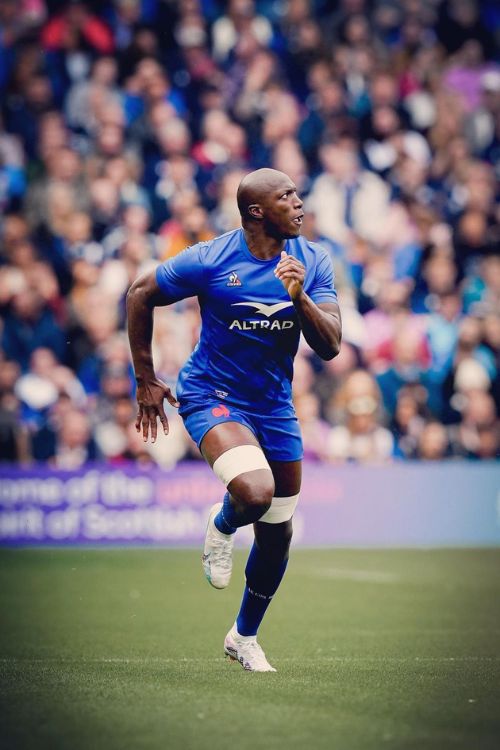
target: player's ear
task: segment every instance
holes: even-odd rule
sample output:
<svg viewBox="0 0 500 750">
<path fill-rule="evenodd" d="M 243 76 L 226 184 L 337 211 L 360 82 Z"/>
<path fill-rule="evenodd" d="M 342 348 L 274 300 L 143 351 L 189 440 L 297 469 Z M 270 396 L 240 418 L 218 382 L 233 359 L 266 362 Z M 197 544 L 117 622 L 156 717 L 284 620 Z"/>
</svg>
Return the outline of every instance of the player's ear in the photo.
<svg viewBox="0 0 500 750">
<path fill-rule="evenodd" d="M 248 208 L 248 212 L 251 218 L 255 219 L 259 219 L 258 220 L 263 218 L 263 211 L 260 205 L 258 204 L 251 204 Z"/>
</svg>

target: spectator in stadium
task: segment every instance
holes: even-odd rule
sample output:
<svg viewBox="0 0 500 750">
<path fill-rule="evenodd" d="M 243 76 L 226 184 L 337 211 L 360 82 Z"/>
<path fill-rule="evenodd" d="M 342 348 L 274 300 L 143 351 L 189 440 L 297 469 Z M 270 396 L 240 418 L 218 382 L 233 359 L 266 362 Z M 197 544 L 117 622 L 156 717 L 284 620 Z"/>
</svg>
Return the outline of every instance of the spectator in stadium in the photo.
<svg viewBox="0 0 500 750">
<path fill-rule="evenodd" d="M 436 421 L 430 421 L 423 426 L 419 436 L 416 451 L 416 457 L 425 461 L 433 461 L 442 460 L 449 457 L 449 440 L 447 431 L 444 425 Z"/>
<path fill-rule="evenodd" d="M 500 258 L 496 255 L 488 255 L 482 259 L 478 266 L 469 276 L 464 286 L 464 295 L 468 309 L 473 312 L 481 314 L 498 314 L 500 310 Z"/>
<path fill-rule="evenodd" d="M 94 136 L 101 122 L 101 115 L 103 107 L 111 102 L 121 108 L 121 102 L 122 98 L 117 83 L 118 70 L 115 58 L 111 56 L 99 57 L 94 63 L 88 79 L 83 78 L 74 82 L 67 94 L 65 102 L 66 120 L 71 129 L 86 134 L 90 139 Z"/>
<path fill-rule="evenodd" d="M 235 198 L 237 187 L 243 178 L 246 172 L 239 168 L 233 168 L 224 173 L 217 188 L 217 205 L 211 215 L 211 221 L 216 231 L 221 232 L 230 231 L 237 228 L 240 224 L 240 218 L 236 200 Z"/>
<path fill-rule="evenodd" d="M 179 217 L 179 221 L 177 226 L 170 226 L 168 233 L 164 235 L 166 240 L 165 247 L 160 257 L 164 260 L 176 255 L 186 247 L 201 242 L 208 241 L 214 237 L 214 233 L 210 227 L 208 213 L 204 207 L 199 205 L 191 207 L 191 210 L 182 213 Z"/>
<path fill-rule="evenodd" d="M 391 418 L 395 411 L 399 390 L 406 386 L 419 386 L 427 391 L 428 404 L 432 411 L 441 408 L 440 394 L 429 379 L 427 373 L 428 367 L 422 365 L 422 339 L 418 332 L 407 326 L 403 326 L 396 334 L 393 339 L 392 356 L 392 362 L 389 367 L 378 374 L 376 378 L 382 394 L 384 406 Z"/>
<path fill-rule="evenodd" d="M 355 140 L 349 135 L 343 135 L 338 140 L 325 142 L 320 149 L 320 159 L 324 172 L 317 177 L 313 184 L 308 203 L 316 216 L 318 230 L 328 238 L 341 244 L 346 244 L 354 233 L 365 237 L 370 235 L 373 230 L 377 230 L 386 218 L 389 205 L 389 190 L 380 177 L 361 168 Z"/>
<path fill-rule="evenodd" d="M 135 461 L 141 464 L 154 464 L 155 462 L 149 446 L 144 444 L 133 427 L 134 410 L 129 395 L 116 398 L 112 403 L 112 410 L 105 419 L 99 414 L 99 419 L 95 427 L 95 439 L 99 454 L 112 464 L 119 464 L 130 461 Z"/>
<path fill-rule="evenodd" d="M 304 450 L 304 460 L 323 461 L 327 460 L 328 456 L 327 446 L 330 427 L 329 423 L 320 416 L 320 401 L 317 395 L 310 390 L 293 399 L 297 415 L 301 428 Z"/>
<path fill-rule="evenodd" d="M 212 26 L 213 44 L 213 54 L 216 61 L 225 62 L 243 34 L 251 33 L 262 47 L 270 46 L 273 35 L 273 30 L 269 21 L 265 16 L 256 14 L 254 0 L 230 0 L 228 6 L 227 13 L 219 17 Z"/>
<path fill-rule="evenodd" d="M 17 380 L 15 391 L 21 403 L 21 420 L 32 429 L 38 429 L 43 425 L 49 408 L 53 405 L 62 394 L 68 397 L 76 408 L 85 408 L 86 402 L 85 392 L 79 380 L 70 369 L 60 364 L 50 349 L 39 347 L 33 351 L 30 360 L 30 369 Z"/>
<path fill-rule="evenodd" d="M 77 153 L 71 148 L 64 146 L 60 148 L 50 149 L 42 161 L 46 173 L 41 178 L 32 182 L 28 189 L 26 197 L 26 216 L 31 228 L 35 230 L 46 228 L 49 233 L 56 236 L 60 234 L 61 223 L 72 209 L 86 211 L 89 206 L 87 187 L 82 168 L 82 161 Z"/>
<path fill-rule="evenodd" d="M 2 126 L 2 120 L 0 115 L 0 211 L 12 210 L 20 205 L 21 199 L 25 190 L 26 180 L 24 158 L 24 154 L 18 138 L 5 132 Z"/>
<path fill-rule="evenodd" d="M 430 249 L 427 259 L 423 260 L 420 276 L 417 281 L 412 299 L 412 309 L 418 313 L 431 313 L 439 309 L 440 301 L 444 297 L 452 297 L 456 289 L 458 277 L 458 270 L 448 249 L 434 248 Z"/>
<path fill-rule="evenodd" d="M 92 220 L 92 235 L 98 243 L 119 221 L 119 194 L 117 188 L 111 179 L 104 177 L 99 177 L 91 181 L 89 187 L 89 194 L 91 206 L 89 214 Z"/>
<path fill-rule="evenodd" d="M 427 330 L 427 339 L 430 356 L 430 370 L 437 382 L 442 382 L 451 365 L 459 337 L 459 326 L 475 325 L 471 318 L 460 322 L 462 302 L 458 294 L 450 290 L 449 294 L 443 294 L 437 301 L 435 310 L 429 319 Z"/>
<path fill-rule="evenodd" d="M 419 394 L 418 390 L 411 388 L 401 388 L 398 394 L 395 412 L 390 425 L 395 442 L 395 456 L 405 458 L 411 458 L 415 457 L 421 433 L 425 424 L 425 405 L 419 402 Z"/>
<path fill-rule="evenodd" d="M 7 130 L 19 136 L 26 153 L 30 159 L 37 156 L 39 125 L 41 116 L 51 110 L 54 105 L 51 83 L 48 77 L 40 72 L 39 60 L 27 60 L 26 66 L 29 70 L 23 71 L 25 75 L 17 81 L 17 87 L 6 97 L 3 108 Z M 18 66 L 13 70 L 14 76 L 21 66 L 19 61 Z"/>
<path fill-rule="evenodd" d="M 196 180 L 197 169 L 194 163 L 188 156 L 182 155 L 174 155 L 167 161 L 162 161 L 157 164 L 155 168 L 155 175 L 150 187 L 154 207 L 155 215 L 162 211 L 162 205 L 156 206 L 166 200 L 167 204 L 178 192 L 198 190 Z M 143 181 L 147 180 L 146 174 Z"/>
<path fill-rule="evenodd" d="M 341 83 L 332 76 L 328 76 L 325 80 L 320 81 L 314 92 L 310 95 L 309 111 L 300 126 L 298 137 L 301 147 L 310 168 L 315 172 L 318 167 L 318 144 L 329 138 L 335 139 L 348 130 L 349 120 L 346 106 L 345 95 Z"/>
<path fill-rule="evenodd" d="M 113 41 L 110 31 L 100 19 L 91 13 L 84 2 L 74 1 L 57 16 L 49 20 L 42 31 L 41 38 L 42 45 L 48 50 L 63 50 L 68 53 L 89 47 L 103 54 L 108 54 L 113 51 Z"/>
<path fill-rule="evenodd" d="M 372 376 L 360 369 L 349 375 L 335 397 L 335 408 L 339 424 L 332 428 L 328 437 L 327 449 L 329 459 L 333 462 L 355 461 L 363 463 L 379 463 L 387 461 L 392 457 L 394 449 L 393 438 L 390 432 L 381 425 L 381 397 L 376 382 Z"/>
<path fill-rule="evenodd" d="M 196 187 L 193 186 L 180 191 L 173 195 L 169 201 L 170 218 L 160 226 L 158 233 L 162 241 L 160 251 L 162 256 L 169 255 L 175 255 L 180 250 L 177 238 L 185 234 L 184 224 L 189 221 L 187 217 L 193 210 L 199 206 L 200 200 L 200 196 Z M 177 252 L 170 253 L 169 248 L 172 245 Z"/>
<path fill-rule="evenodd" d="M 15 392 L 16 383 L 20 375 L 20 367 L 16 361 L 0 358 L 0 462 L 7 463 L 26 463 L 29 458 L 29 438 L 26 427 L 21 421 L 21 404 Z"/>
<path fill-rule="evenodd" d="M 227 102 L 235 102 L 234 107 L 235 115 L 251 134 L 255 130 L 255 140 L 251 142 L 252 147 L 260 145 L 261 115 L 266 103 L 266 91 L 276 81 L 281 81 L 283 75 L 277 58 L 270 50 L 261 48 L 256 37 L 251 32 L 242 35 L 235 49 L 235 59 L 228 71 L 227 78 L 223 87 L 224 97 Z"/>
<path fill-rule="evenodd" d="M 461 398 L 461 421 L 450 429 L 454 455 L 464 458 L 497 458 L 499 449 L 498 416 L 494 400 L 489 393 L 478 388 L 472 388 Z"/>
<path fill-rule="evenodd" d="M 392 364 L 394 356 L 394 340 L 398 333 L 403 329 L 411 332 L 418 341 L 419 354 L 418 359 L 420 364 L 425 367 L 428 363 L 428 351 L 425 341 L 425 323 L 422 318 L 413 314 L 409 308 L 410 286 L 404 281 L 392 280 L 390 272 L 386 265 L 385 273 L 389 276 L 385 279 L 373 273 L 375 263 L 367 264 L 366 276 L 363 282 L 363 291 L 372 291 L 372 299 L 375 304 L 373 308 L 364 314 L 364 321 L 365 331 L 363 353 L 364 360 L 373 371 L 380 372 Z"/>
<path fill-rule="evenodd" d="M 25 287 L 13 296 L 9 311 L 5 317 L 2 339 L 2 348 L 7 357 L 18 362 L 25 371 L 29 366 L 30 356 L 37 347 L 44 346 L 53 351 L 59 361 L 63 361 L 65 357 L 65 339 L 64 332 L 57 323 L 53 314 L 35 288 Z"/>
<path fill-rule="evenodd" d="M 463 395 L 472 389 L 481 389 L 492 392 L 492 385 L 496 379 L 497 367 L 495 359 L 490 349 L 482 343 L 482 327 L 479 319 L 469 317 L 463 319 L 457 332 L 457 339 L 454 351 L 441 375 L 444 402 L 449 406 L 444 415 L 447 421 L 456 421 L 456 411 L 460 411 Z"/>
<path fill-rule="evenodd" d="M 490 252 L 495 241 L 494 228 L 489 225 L 488 218 L 485 212 L 475 209 L 466 209 L 455 224 L 454 238 L 455 260 L 462 275 L 473 274 L 479 260 Z M 464 299 L 464 303 L 468 306 L 469 301 Z"/>
<path fill-rule="evenodd" d="M 300 147 L 298 140 L 292 137 L 286 137 L 279 140 L 274 147 L 272 157 L 272 167 L 280 171 L 286 168 L 303 196 L 306 196 L 309 191 L 311 181 L 308 173 L 307 164 Z"/>
<path fill-rule="evenodd" d="M 64 414 L 64 418 L 57 423 L 54 438 L 53 453 L 45 458 L 55 467 L 61 469 L 76 469 L 88 462 L 98 459 L 98 451 L 92 434 L 89 420 L 87 415 L 80 411 L 70 409 Z"/>
<path fill-rule="evenodd" d="M 151 221 L 151 217 L 148 204 L 138 197 L 134 200 L 130 200 L 124 203 L 120 219 L 116 226 L 107 234 L 102 239 L 102 244 L 105 258 L 110 258 L 119 256 L 122 249 L 126 243 L 132 239 L 139 238 L 144 241 L 148 248 L 147 253 L 148 257 L 154 259 L 158 257 L 158 244 L 156 235 L 149 231 Z"/>
<path fill-rule="evenodd" d="M 496 404 L 498 414 L 500 414 L 500 319 L 497 315 L 488 314 L 482 321 L 482 342 L 485 349 L 490 353 L 494 366 L 494 374 L 492 384 L 491 392 Z"/>
<path fill-rule="evenodd" d="M 77 362 L 77 374 L 87 394 L 95 396 L 100 390 L 100 374 L 105 356 L 104 352 L 110 340 L 116 332 L 118 327 L 118 311 L 113 298 L 102 294 L 97 290 L 91 288 L 82 307 L 74 305 L 73 310 L 77 332 L 77 340 L 73 342 L 73 346 L 76 350 L 75 355 Z"/>
<path fill-rule="evenodd" d="M 263 105 L 264 116 L 261 134 L 261 143 L 260 154 L 257 158 L 261 160 L 257 163 L 270 163 L 275 149 L 286 139 L 295 139 L 301 120 L 301 112 L 296 98 L 280 84 L 270 84 L 266 89 Z M 256 158 L 254 154 L 254 163 Z"/>
<path fill-rule="evenodd" d="M 320 234 L 317 227 L 317 221 L 315 213 L 309 207 L 309 202 L 306 200 L 304 208 L 304 213 L 302 233 L 308 240 L 319 243 L 323 247 L 329 252 L 334 270 L 336 287 L 338 293 L 342 295 L 342 300 L 345 305 L 348 302 L 354 305 L 356 304 L 351 265 L 348 260 L 344 246 Z"/>
<path fill-rule="evenodd" d="M 228 136 L 232 128 L 237 128 L 236 124 L 231 120 L 225 111 L 216 109 L 211 109 L 202 117 L 201 132 L 202 138 L 198 143 L 194 144 L 192 151 L 192 156 L 197 163 L 199 168 L 210 173 L 216 166 L 228 164 L 226 163 L 231 160 L 231 154 L 228 141 Z"/>
<path fill-rule="evenodd" d="M 0 393 L 0 463 L 19 464 L 23 465 L 28 463 L 30 459 L 29 435 L 25 425 L 21 423 L 21 405 L 19 401 L 13 393 Z"/>
</svg>

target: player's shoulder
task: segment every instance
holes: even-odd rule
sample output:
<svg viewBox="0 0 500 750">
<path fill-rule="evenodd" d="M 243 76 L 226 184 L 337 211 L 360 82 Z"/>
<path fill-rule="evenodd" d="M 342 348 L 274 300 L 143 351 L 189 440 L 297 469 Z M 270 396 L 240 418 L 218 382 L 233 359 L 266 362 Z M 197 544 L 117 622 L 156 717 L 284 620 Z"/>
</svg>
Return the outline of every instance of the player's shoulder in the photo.
<svg viewBox="0 0 500 750">
<path fill-rule="evenodd" d="M 325 246 L 320 242 L 311 241 L 304 237 L 300 236 L 291 240 L 292 246 L 292 253 L 297 255 L 307 267 L 310 264 L 317 264 L 330 257 L 329 253 Z"/>
<path fill-rule="evenodd" d="M 234 251 L 240 246 L 242 229 L 238 229 L 229 231 L 210 240 L 198 243 L 200 258 L 205 265 L 210 265 L 218 262 L 228 254 Z"/>
</svg>

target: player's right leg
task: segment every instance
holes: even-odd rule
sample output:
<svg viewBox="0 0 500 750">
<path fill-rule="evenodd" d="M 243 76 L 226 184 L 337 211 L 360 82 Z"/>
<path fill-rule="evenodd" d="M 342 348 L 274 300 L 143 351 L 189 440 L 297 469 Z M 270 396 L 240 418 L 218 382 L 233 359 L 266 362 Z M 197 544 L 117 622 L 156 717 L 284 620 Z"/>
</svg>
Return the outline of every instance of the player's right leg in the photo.
<svg viewBox="0 0 500 750">
<path fill-rule="evenodd" d="M 211 428 L 202 439 L 200 446 L 202 454 L 217 475 L 224 483 L 228 491 L 222 504 L 218 503 L 211 510 L 208 523 L 203 556 L 203 565 L 207 579 L 216 588 L 225 588 L 229 583 L 232 566 L 232 552 L 233 536 L 237 528 L 257 522 L 270 508 L 275 486 L 272 471 L 252 431 L 244 425 L 238 422 L 227 421 Z"/>
<path fill-rule="evenodd" d="M 301 461 L 276 461 L 269 459 L 275 482 L 275 495 L 270 511 L 254 524 L 255 540 L 245 568 L 246 584 L 239 612 L 235 622 L 225 639 L 224 648 L 226 654 L 238 660 L 244 668 L 253 671 L 274 671 L 257 641 L 257 632 L 270 604 L 278 589 L 287 567 L 289 549 L 293 531 L 292 518 L 301 485 Z"/>
</svg>

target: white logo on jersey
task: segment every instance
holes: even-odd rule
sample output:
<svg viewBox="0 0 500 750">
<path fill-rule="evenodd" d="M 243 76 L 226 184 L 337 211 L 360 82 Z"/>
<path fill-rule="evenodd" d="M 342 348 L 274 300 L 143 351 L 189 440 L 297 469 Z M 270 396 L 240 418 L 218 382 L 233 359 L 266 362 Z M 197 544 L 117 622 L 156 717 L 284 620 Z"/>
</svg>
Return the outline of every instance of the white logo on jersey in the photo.
<svg viewBox="0 0 500 750">
<path fill-rule="evenodd" d="M 234 303 L 232 306 L 237 306 L 241 305 L 253 307 L 256 311 L 262 314 L 268 318 L 280 311 L 288 307 L 294 306 L 292 302 L 281 302 L 269 305 L 267 304 L 255 301 L 249 301 L 245 302 Z"/>
<path fill-rule="evenodd" d="M 232 287 L 241 286 L 242 284 L 241 280 L 240 280 L 236 271 L 232 271 L 229 275 L 228 279 L 229 279 L 226 285 L 227 286 Z"/>
<path fill-rule="evenodd" d="M 229 326 L 229 331 L 234 329 L 247 331 L 254 330 L 252 331 L 265 329 L 272 330 L 284 330 L 292 328 L 294 325 L 294 321 L 288 320 L 281 321 L 277 320 L 272 321 L 266 320 L 246 320 L 242 321 L 234 320 Z"/>
</svg>

